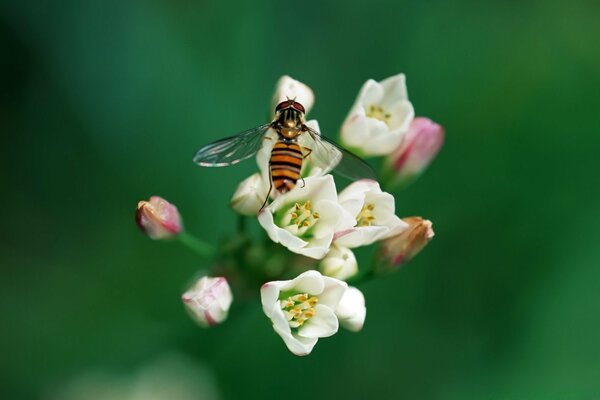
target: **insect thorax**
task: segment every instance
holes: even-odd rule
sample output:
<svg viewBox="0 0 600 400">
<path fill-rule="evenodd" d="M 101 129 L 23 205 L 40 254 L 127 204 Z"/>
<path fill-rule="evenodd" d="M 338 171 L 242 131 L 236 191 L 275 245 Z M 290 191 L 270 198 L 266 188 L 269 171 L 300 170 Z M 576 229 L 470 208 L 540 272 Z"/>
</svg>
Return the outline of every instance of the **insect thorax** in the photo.
<svg viewBox="0 0 600 400">
<path fill-rule="evenodd" d="M 292 108 L 288 108 L 279 112 L 275 121 L 274 122 L 275 128 L 281 137 L 288 139 L 293 139 L 297 137 L 302 131 L 303 123 L 302 118 L 302 114 L 296 110 Z"/>
</svg>

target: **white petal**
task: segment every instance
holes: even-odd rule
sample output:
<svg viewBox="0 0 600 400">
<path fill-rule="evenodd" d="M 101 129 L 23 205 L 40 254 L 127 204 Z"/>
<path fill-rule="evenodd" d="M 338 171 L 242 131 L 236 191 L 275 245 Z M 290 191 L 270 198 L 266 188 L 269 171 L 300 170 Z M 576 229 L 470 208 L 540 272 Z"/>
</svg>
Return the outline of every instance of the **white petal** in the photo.
<svg viewBox="0 0 600 400">
<path fill-rule="evenodd" d="M 385 89 L 382 84 L 372 79 L 368 79 L 363 86 L 360 91 L 356 102 L 364 106 L 364 105 L 368 105 L 381 102 L 384 97 L 385 93 Z"/>
<path fill-rule="evenodd" d="M 404 133 L 407 132 L 410 127 L 410 125 L 414 118 L 415 112 L 412 103 L 406 100 L 393 104 L 389 110 L 391 117 L 389 124 L 390 130 L 397 130 Z"/>
<path fill-rule="evenodd" d="M 389 77 L 380 82 L 382 88 L 385 92 L 385 99 L 383 101 L 390 99 L 407 100 L 408 98 L 407 90 L 406 85 L 406 79 L 405 74 L 401 73 L 394 76 Z M 386 102 L 382 104 L 387 105 Z"/>
<path fill-rule="evenodd" d="M 317 237 L 322 237 L 329 234 L 333 235 L 333 232 L 350 228 L 356 224 L 355 216 L 348 213 L 337 201 L 323 200 L 314 204 L 314 210 L 319 213 L 320 217 L 314 228 L 314 235 Z"/>
<path fill-rule="evenodd" d="M 388 235 L 389 228 L 385 226 L 366 226 L 355 228 L 353 231 L 336 239 L 335 244 L 338 245 L 350 248 L 355 248 L 372 244 L 381 238 Z"/>
<path fill-rule="evenodd" d="M 276 333 L 278 333 L 282 338 L 288 349 L 294 354 L 298 356 L 304 356 L 310 354 L 310 353 L 316 344 L 319 338 L 310 337 L 310 338 L 298 336 L 297 334 L 293 334 L 289 330 L 283 330 L 274 325 L 273 327 Z"/>
<path fill-rule="evenodd" d="M 305 178 L 304 181 L 305 185 L 303 187 L 301 184 L 297 185 L 294 189 L 282 196 L 280 196 L 268 207 L 272 209 L 277 209 L 284 205 L 292 205 L 297 202 L 303 202 L 310 199 L 313 204 L 320 200 L 324 200 L 337 201 L 337 193 L 334 180 L 332 175 L 327 175 L 323 176 L 317 176 Z"/>
<path fill-rule="evenodd" d="M 274 222 L 273 215 L 269 207 L 262 210 L 258 215 L 258 220 L 260 224 L 265 230 L 270 238 L 272 240 L 276 243 L 281 243 L 292 250 L 293 249 L 299 249 L 307 245 L 307 242 L 295 236 L 288 231 L 277 226 Z"/>
<path fill-rule="evenodd" d="M 264 313 L 269 317 L 271 317 L 273 313 L 274 308 L 279 308 L 279 295 L 282 287 L 286 285 L 290 281 L 273 281 L 264 284 L 261 288 L 261 301 L 263 308 Z"/>
<path fill-rule="evenodd" d="M 284 291 L 294 289 L 299 292 L 304 292 L 313 295 L 320 295 L 323 291 L 325 287 L 325 283 L 322 275 L 317 271 L 313 270 L 309 270 L 301 274 L 292 280 L 291 281 L 287 281 L 285 285 L 283 285 L 281 290 Z"/>
<path fill-rule="evenodd" d="M 324 276 L 323 278 L 324 282 L 324 288 L 323 293 L 319 295 L 319 304 L 325 305 L 335 310 L 337 306 L 345 292 L 347 288 L 347 283 L 338 279 L 333 278 Z"/>
<path fill-rule="evenodd" d="M 366 192 L 369 191 L 381 192 L 378 182 L 368 179 L 364 179 L 355 182 L 349 185 L 338 194 L 338 201 L 347 212 L 356 218 L 364 205 L 365 201 Z"/>
<path fill-rule="evenodd" d="M 356 332 L 362 329 L 366 316 L 366 309 L 364 296 L 361 291 L 354 287 L 349 287 L 342 298 L 335 312 L 339 319 L 339 323 L 346 329 Z"/>
<path fill-rule="evenodd" d="M 322 304 L 319 304 L 314 307 L 315 311 L 315 315 L 309 320 L 299 329 L 297 335 L 300 337 L 309 338 L 330 337 L 338 331 L 339 325 L 337 317 L 332 309 Z"/>
</svg>

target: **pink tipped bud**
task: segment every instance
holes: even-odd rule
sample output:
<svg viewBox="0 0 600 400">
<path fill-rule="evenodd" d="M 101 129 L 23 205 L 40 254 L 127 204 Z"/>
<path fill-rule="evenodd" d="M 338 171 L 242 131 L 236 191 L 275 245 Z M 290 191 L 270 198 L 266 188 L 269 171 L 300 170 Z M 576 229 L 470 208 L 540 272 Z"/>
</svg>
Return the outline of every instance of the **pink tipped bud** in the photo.
<svg viewBox="0 0 600 400">
<path fill-rule="evenodd" d="M 182 300 L 190 314 L 199 325 L 206 327 L 218 324 L 222 322 L 226 319 L 230 307 L 233 300 L 233 296 L 227 280 L 223 277 L 205 277 L 201 278 L 186 292 L 182 296 Z"/>
<path fill-rule="evenodd" d="M 434 233 L 431 221 L 423 219 L 419 217 L 409 217 L 402 220 L 410 225 L 409 227 L 399 234 L 383 241 L 379 253 L 379 258 L 382 264 L 383 269 L 396 269 L 409 261 L 421 251 L 433 237 Z"/>
<path fill-rule="evenodd" d="M 388 164 L 394 172 L 394 177 L 393 181 L 398 185 L 404 185 L 410 182 L 421 174 L 428 166 L 435 157 L 441 148 L 444 140 L 444 128 L 427 118 L 422 117 L 418 117 L 413 120 L 407 133 L 398 149 L 388 157 Z"/>
<path fill-rule="evenodd" d="M 182 230 L 180 214 L 175 206 L 162 198 L 158 196 L 152 196 L 149 201 L 139 201 L 136 211 L 136 222 L 142 231 L 144 231 L 151 239 L 163 239 L 175 236 Z"/>
</svg>

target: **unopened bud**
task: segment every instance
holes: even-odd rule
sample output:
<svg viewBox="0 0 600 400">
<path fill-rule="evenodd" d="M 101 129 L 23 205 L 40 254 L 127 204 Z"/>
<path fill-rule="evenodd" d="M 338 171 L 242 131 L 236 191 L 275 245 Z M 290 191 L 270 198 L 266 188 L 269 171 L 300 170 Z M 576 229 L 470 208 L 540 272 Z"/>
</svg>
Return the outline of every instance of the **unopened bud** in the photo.
<svg viewBox="0 0 600 400">
<path fill-rule="evenodd" d="M 268 194 L 268 184 L 265 184 L 260 173 L 255 173 L 240 183 L 230 202 L 231 207 L 237 212 L 246 216 L 255 216 L 263 205 Z"/>
<path fill-rule="evenodd" d="M 403 186 L 411 182 L 421 174 L 428 166 L 435 157 L 441 148 L 444 140 L 444 128 L 427 118 L 419 117 L 413 120 L 407 133 L 398 149 L 388 157 L 387 164 L 393 174 L 392 183 L 399 186 Z"/>
<path fill-rule="evenodd" d="M 186 292 L 182 296 L 182 300 L 193 319 L 202 326 L 206 327 L 218 324 L 222 322 L 226 319 L 230 307 L 233 300 L 233 296 L 227 280 L 223 277 L 202 277 Z"/>
<path fill-rule="evenodd" d="M 364 296 L 360 290 L 354 287 L 348 287 L 338 305 L 335 312 L 341 326 L 353 332 L 357 332 L 362 329 L 365 321 L 366 315 L 365 299 Z"/>
<path fill-rule="evenodd" d="M 410 225 L 409 227 L 401 233 L 382 242 L 379 253 L 380 264 L 382 269 L 396 269 L 409 261 L 421 251 L 433 237 L 434 233 L 431 221 L 423 219 L 419 217 L 409 217 L 402 220 Z"/>
<path fill-rule="evenodd" d="M 341 280 L 345 280 L 355 275 L 358 271 L 358 265 L 354 253 L 349 248 L 341 246 L 333 245 L 330 249 L 326 256 L 320 263 L 319 269 L 323 275 L 329 276 Z"/>
<path fill-rule="evenodd" d="M 181 231 L 182 227 L 180 214 L 175 206 L 159 196 L 152 196 L 149 201 L 139 201 L 136 211 L 136 222 L 142 231 L 144 231 L 151 239 L 163 239 L 175 236 Z"/>
</svg>

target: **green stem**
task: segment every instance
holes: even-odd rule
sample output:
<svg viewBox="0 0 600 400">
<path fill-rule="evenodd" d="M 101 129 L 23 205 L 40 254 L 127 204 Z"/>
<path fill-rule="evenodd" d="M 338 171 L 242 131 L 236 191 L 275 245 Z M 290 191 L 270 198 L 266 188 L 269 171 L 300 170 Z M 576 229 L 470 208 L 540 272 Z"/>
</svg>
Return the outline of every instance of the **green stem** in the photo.
<svg viewBox="0 0 600 400">
<path fill-rule="evenodd" d="M 181 243 L 190 249 L 194 251 L 202 257 L 206 259 L 210 259 L 214 256 L 216 252 L 215 248 L 211 245 L 207 243 L 184 231 L 181 231 L 177 237 L 180 243 Z"/>
<path fill-rule="evenodd" d="M 245 233 L 246 229 L 246 217 L 243 215 L 239 215 L 238 218 L 237 229 L 238 227 L 238 233 Z"/>
</svg>

